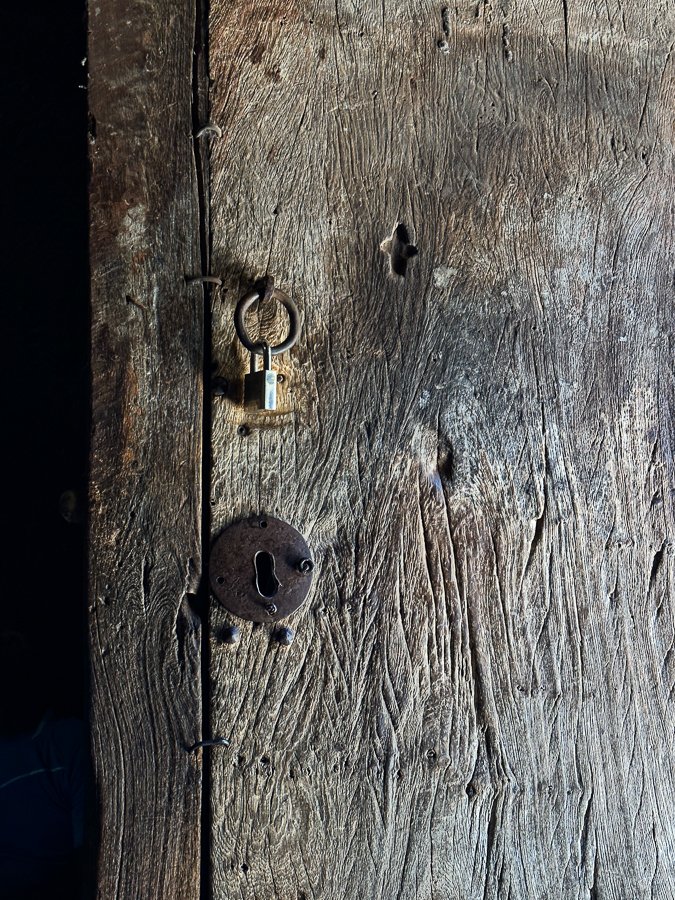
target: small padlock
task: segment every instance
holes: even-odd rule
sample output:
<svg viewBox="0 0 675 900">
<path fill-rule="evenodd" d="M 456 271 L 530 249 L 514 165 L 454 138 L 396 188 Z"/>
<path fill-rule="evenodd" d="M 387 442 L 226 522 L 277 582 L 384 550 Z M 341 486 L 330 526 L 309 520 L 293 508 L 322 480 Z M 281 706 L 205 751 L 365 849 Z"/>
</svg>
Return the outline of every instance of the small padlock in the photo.
<svg viewBox="0 0 675 900">
<path fill-rule="evenodd" d="M 250 372 L 245 375 L 244 396 L 246 406 L 252 406 L 262 410 L 276 410 L 277 374 L 272 368 L 272 351 L 269 344 L 262 344 L 263 352 L 263 369 L 257 371 L 256 352 L 252 351 L 250 357 Z"/>
<path fill-rule="evenodd" d="M 273 287 L 273 280 L 270 275 L 267 279 L 265 295 L 275 299 L 286 308 L 289 318 L 289 330 L 286 339 L 273 346 L 265 342 L 253 342 L 248 334 L 245 323 L 246 312 L 260 299 L 260 293 L 255 290 L 248 293 L 238 302 L 234 316 L 235 329 L 241 342 L 250 354 L 250 372 L 244 376 L 244 401 L 246 406 L 266 411 L 276 410 L 277 374 L 272 368 L 272 357 L 287 351 L 296 344 L 300 331 L 300 316 L 296 305 L 285 293 Z M 257 370 L 256 356 L 263 356 L 263 370 Z"/>
</svg>

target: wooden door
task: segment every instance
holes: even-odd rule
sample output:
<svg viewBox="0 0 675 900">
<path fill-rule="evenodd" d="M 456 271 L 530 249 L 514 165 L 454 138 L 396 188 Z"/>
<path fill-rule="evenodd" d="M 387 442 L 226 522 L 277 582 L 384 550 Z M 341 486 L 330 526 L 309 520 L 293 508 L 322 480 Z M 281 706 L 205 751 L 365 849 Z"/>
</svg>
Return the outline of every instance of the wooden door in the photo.
<svg viewBox="0 0 675 900">
<path fill-rule="evenodd" d="M 93 738 L 102 820 L 99 897 L 198 897 L 280 900 L 463 900 L 467 898 L 665 898 L 675 894 L 672 751 L 674 712 L 672 333 L 672 4 L 630 1 L 574 5 L 564 2 L 356 3 L 213 2 L 200 15 L 182 2 L 116 3 L 91 11 L 93 278 L 92 622 Z M 238 622 L 216 602 L 200 607 L 207 576 L 200 551 L 229 524 L 251 514 L 283 518 L 305 534 L 316 564 L 309 601 L 285 623 L 296 633 L 289 647 L 274 640 L 278 625 Z M 276 414 L 244 409 L 240 389 L 249 362 L 232 326 L 235 303 L 258 279 L 269 276 L 295 299 L 304 317 L 301 339 L 276 365 L 282 377 Z M 269 340 L 283 333 L 286 315 L 266 299 L 251 320 Z M 207 332 L 202 342 L 202 286 L 183 279 L 201 272 L 223 282 L 207 289 Z M 228 738 L 230 746 L 187 752 L 201 736 Z M 226 379 L 227 390 L 210 397 L 210 378 Z M 222 640 L 232 623 L 242 628 L 238 643 Z M 208 386 L 202 446 L 202 383 Z"/>
</svg>

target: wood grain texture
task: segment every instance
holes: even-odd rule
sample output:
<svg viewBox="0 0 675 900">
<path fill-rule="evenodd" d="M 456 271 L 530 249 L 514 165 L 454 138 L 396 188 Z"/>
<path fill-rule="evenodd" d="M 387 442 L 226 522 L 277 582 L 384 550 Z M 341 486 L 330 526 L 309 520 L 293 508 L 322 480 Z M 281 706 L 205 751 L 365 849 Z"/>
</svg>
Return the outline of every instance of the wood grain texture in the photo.
<svg viewBox="0 0 675 900">
<path fill-rule="evenodd" d="M 298 346 L 279 363 L 286 375 L 279 414 L 246 413 L 234 390 L 213 405 L 213 531 L 252 511 L 279 515 L 300 529 L 314 548 L 317 565 L 310 602 L 290 621 L 298 636 L 288 649 L 271 642 L 271 627 L 245 624 L 240 645 L 217 643 L 226 613 L 212 608 L 213 727 L 233 740 L 231 751 L 212 757 L 212 880 L 214 898 L 354 900 L 496 898 L 663 898 L 675 896 L 675 821 L 672 815 L 675 659 L 673 595 L 672 84 L 673 5 L 656 1 L 565 2 L 353 3 L 211 1 L 212 117 L 224 131 L 212 152 L 213 270 L 226 280 L 213 310 L 218 371 L 237 384 L 248 366 L 231 324 L 235 301 L 255 278 L 272 273 L 304 310 L 304 333 Z M 402 278 L 389 274 L 389 258 L 379 247 L 403 221 L 419 251 Z M 280 329 L 274 309 L 260 310 L 263 328 Z"/>
<path fill-rule="evenodd" d="M 89 72 L 91 168 L 92 437 L 91 460 L 89 608 L 91 663 L 92 739 L 100 822 L 97 897 L 124 900 L 156 897 L 195 900 L 199 897 L 201 759 L 185 749 L 201 736 L 200 627 L 189 605 L 200 577 L 202 422 L 203 300 L 200 286 L 186 286 L 185 276 L 200 273 L 200 221 L 192 137 L 192 70 L 195 35 L 195 4 L 120 0 L 106 4 L 92 1 L 89 6 Z"/>
</svg>

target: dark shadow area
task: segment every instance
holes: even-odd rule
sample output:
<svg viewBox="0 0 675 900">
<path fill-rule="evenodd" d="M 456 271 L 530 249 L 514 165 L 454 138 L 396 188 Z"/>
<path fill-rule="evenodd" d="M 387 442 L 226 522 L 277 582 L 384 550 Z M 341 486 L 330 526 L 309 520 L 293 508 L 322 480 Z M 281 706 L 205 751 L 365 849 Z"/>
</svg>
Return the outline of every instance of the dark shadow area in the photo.
<svg viewBox="0 0 675 900">
<path fill-rule="evenodd" d="M 2 629 L 22 637 L 7 639 L 14 648 L 25 637 L 30 666 L 18 672 L 7 649 L 4 655 L 2 725 L 9 726 L 14 715 L 33 735 L 47 709 L 53 722 L 83 720 L 86 714 L 85 569 L 84 500 L 86 496 L 88 439 L 88 329 L 86 63 L 85 4 L 79 0 L 7 5 L 0 11 L 2 208 L 3 214 L 3 342 L 4 496 Z M 40 897 L 78 897 L 77 876 L 66 867 Z M 7 842 L 17 830 L 8 827 L 10 788 L 0 788 L 0 833 Z M 5 737 L 4 773 L 0 771 L 0 786 L 12 774 Z M 0 897 L 24 896 L 0 885 Z M 54 740 L 62 740 L 62 726 L 54 726 Z M 35 841 L 50 839 L 36 827 Z M 9 854 L 7 843 L 0 850 L 0 861 Z M 39 800 L 35 801 L 35 821 L 40 822 Z M 18 760 L 18 745 L 10 747 Z"/>
</svg>

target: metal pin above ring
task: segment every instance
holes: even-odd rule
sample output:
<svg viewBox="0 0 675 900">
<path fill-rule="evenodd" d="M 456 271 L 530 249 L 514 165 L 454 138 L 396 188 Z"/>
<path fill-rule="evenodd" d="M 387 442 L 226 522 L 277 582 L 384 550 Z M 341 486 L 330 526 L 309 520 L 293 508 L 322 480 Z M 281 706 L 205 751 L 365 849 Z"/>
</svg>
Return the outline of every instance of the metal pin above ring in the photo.
<svg viewBox="0 0 675 900">
<path fill-rule="evenodd" d="M 211 275 L 205 275 L 203 276 L 186 276 L 185 278 L 186 284 L 190 285 L 200 283 L 206 283 L 221 286 L 223 282 L 220 277 Z"/>
<path fill-rule="evenodd" d="M 230 746 L 230 741 L 225 738 L 216 738 L 214 739 L 209 739 L 198 741 L 186 750 L 189 752 L 194 752 L 201 748 L 215 746 Z"/>
<path fill-rule="evenodd" d="M 198 131 L 194 135 L 195 138 L 200 138 L 207 134 L 211 133 L 215 135 L 219 138 L 223 137 L 222 136 L 222 129 L 216 123 L 210 122 L 205 125 Z"/>
</svg>

